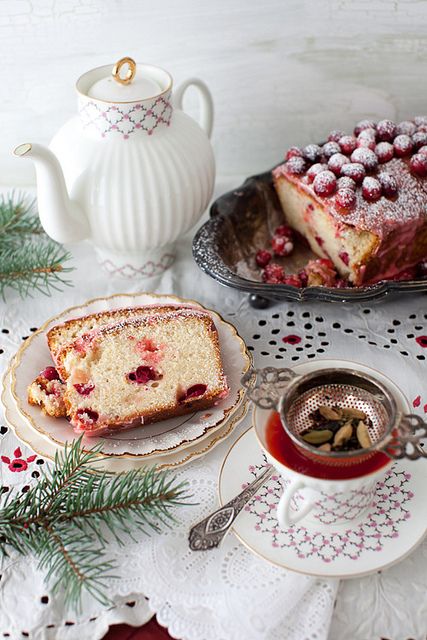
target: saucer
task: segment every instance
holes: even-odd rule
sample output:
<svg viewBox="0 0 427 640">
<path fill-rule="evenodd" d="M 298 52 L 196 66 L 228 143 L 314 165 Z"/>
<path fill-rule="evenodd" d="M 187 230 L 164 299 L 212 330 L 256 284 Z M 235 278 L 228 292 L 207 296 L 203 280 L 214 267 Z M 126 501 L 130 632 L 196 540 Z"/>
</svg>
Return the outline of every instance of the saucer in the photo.
<svg viewBox="0 0 427 640">
<path fill-rule="evenodd" d="M 103 456 L 148 458 L 154 455 L 162 456 L 187 447 L 207 437 L 211 432 L 221 428 L 243 402 L 244 392 L 239 381 L 250 365 L 251 358 L 242 339 L 238 334 L 234 326 L 224 320 L 215 312 L 209 309 L 205 309 L 197 302 L 173 296 L 150 294 L 120 294 L 89 301 L 80 306 L 67 309 L 57 316 L 49 320 L 37 331 L 24 342 L 11 363 L 11 392 L 18 410 L 31 427 L 56 445 L 63 445 L 75 436 L 66 418 L 54 418 L 44 415 L 37 406 L 30 405 L 27 400 L 27 392 L 28 386 L 45 366 L 52 362 L 46 339 L 46 332 L 53 326 L 69 319 L 109 310 L 150 305 L 184 305 L 207 310 L 214 320 L 218 333 L 224 370 L 230 391 L 227 397 L 221 400 L 207 411 L 201 411 L 113 433 L 83 438 L 83 444 L 87 449 L 99 444 Z"/>
<path fill-rule="evenodd" d="M 245 417 L 248 411 L 249 401 L 244 399 L 237 409 L 218 429 L 209 431 L 204 439 L 200 439 L 186 447 L 161 456 L 154 455 L 145 457 L 99 457 L 96 463 L 96 470 L 118 473 L 153 465 L 158 469 L 173 469 L 187 464 L 207 454 L 225 439 L 231 435 L 237 426 Z M 62 446 L 56 444 L 31 427 L 19 412 L 12 397 L 10 381 L 10 373 L 8 370 L 4 377 L 1 399 L 4 409 L 6 422 L 19 440 L 43 458 L 53 461 L 56 453 L 62 451 Z"/>
<path fill-rule="evenodd" d="M 356 523 L 341 525 L 315 525 L 308 516 L 288 529 L 280 529 L 275 513 L 282 491 L 282 486 L 278 475 L 273 475 L 241 513 L 233 526 L 233 531 L 240 541 L 254 553 L 277 566 L 313 576 L 344 578 L 360 577 L 378 571 L 398 562 L 410 553 L 423 539 L 427 530 L 425 514 L 425 487 L 427 483 L 427 466 L 423 460 L 414 462 L 404 460 L 395 462 L 382 482 L 377 483 L 376 494 L 373 505 Z M 240 492 L 244 486 L 258 476 L 267 463 L 251 427 L 240 436 L 227 453 L 220 471 L 219 484 L 219 494 L 221 506 Z"/>
</svg>

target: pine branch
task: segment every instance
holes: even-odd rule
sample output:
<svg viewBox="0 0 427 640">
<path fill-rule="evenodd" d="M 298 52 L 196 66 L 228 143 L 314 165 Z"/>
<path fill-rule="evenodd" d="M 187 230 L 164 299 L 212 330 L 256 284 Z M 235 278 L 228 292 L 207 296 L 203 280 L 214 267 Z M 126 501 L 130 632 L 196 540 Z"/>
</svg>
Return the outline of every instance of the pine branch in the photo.
<svg viewBox="0 0 427 640">
<path fill-rule="evenodd" d="M 0 294 L 4 301 L 6 288 L 11 288 L 15 290 L 23 297 L 32 294 L 33 289 L 42 293 L 50 293 L 51 289 L 60 290 L 60 285 L 70 285 L 71 283 L 64 278 L 64 274 L 72 270 L 69 268 L 65 268 L 62 263 L 67 261 L 72 257 L 61 246 L 50 240 L 46 240 L 37 242 L 32 239 L 27 239 L 21 242 L 12 239 L 6 244 L 0 238 Z"/>
<path fill-rule="evenodd" d="M 35 209 L 35 200 L 29 200 L 25 194 L 12 192 L 6 196 L 0 196 L 0 237 L 12 234 L 20 235 L 25 234 L 42 234 L 43 232 L 38 215 Z"/>
<path fill-rule="evenodd" d="M 13 192 L 9 195 L 0 197 L 0 294 L 4 301 L 6 288 L 15 289 L 23 298 L 35 291 L 50 295 L 52 289 L 58 290 L 71 283 L 64 279 L 64 274 L 70 271 L 70 268 L 64 268 L 63 263 L 70 259 L 70 255 L 59 245 L 51 240 L 43 231 L 35 206 L 35 202 L 30 200 L 23 194 Z"/>
<path fill-rule="evenodd" d="M 79 535 L 71 528 L 45 526 L 43 531 L 37 551 L 39 556 L 39 567 L 43 570 L 47 570 L 46 580 L 52 583 L 52 593 L 63 591 L 65 601 L 78 610 L 83 587 L 104 605 L 112 604 L 105 593 L 108 578 L 115 577 L 108 574 L 114 567 L 114 562 L 105 560 L 103 551 L 96 546 L 92 537 Z"/>
<path fill-rule="evenodd" d="M 56 455 L 53 468 L 47 471 L 40 481 L 27 492 L 16 497 L 4 499 L 0 509 L 0 554 L 7 555 L 9 546 L 21 554 L 35 553 L 39 560 L 39 566 L 47 571 L 46 580 L 52 583 L 52 591 L 63 589 L 66 602 L 78 608 L 83 590 L 87 591 L 104 604 L 109 601 L 105 593 L 106 581 L 114 565 L 105 555 L 109 539 L 112 535 L 120 544 L 124 544 L 126 538 L 134 539 L 134 533 L 138 530 L 145 533 L 161 531 L 161 524 L 171 525 L 174 521 L 172 509 L 179 505 L 188 504 L 189 495 L 186 490 L 186 485 L 177 483 L 169 473 L 158 471 L 154 468 L 143 468 L 114 476 L 105 472 L 95 472 L 88 467 L 99 461 L 99 446 L 87 452 L 81 451 L 81 438 L 65 447 L 64 452 Z"/>
</svg>

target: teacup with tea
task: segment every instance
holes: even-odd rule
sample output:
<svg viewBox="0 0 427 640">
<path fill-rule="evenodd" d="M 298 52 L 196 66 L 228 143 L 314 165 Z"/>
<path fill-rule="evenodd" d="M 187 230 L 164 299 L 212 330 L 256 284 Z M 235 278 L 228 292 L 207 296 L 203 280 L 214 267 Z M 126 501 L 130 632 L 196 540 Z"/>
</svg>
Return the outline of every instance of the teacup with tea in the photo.
<svg viewBox="0 0 427 640">
<path fill-rule="evenodd" d="M 247 387 L 249 396 L 257 406 L 255 410 L 255 429 L 257 437 L 268 460 L 280 473 L 285 487 L 277 509 L 277 517 L 281 527 L 288 527 L 306 517 L 320 525 L 338 525 L 354 522 L 373 504 L 377 482 L 382 479 L 395 459 L 404 458 L 416 459 L 425 455 L 418 442 L 427 435 L 427 425 L 417 416 L 412 414 L 404 415 L 398 407 L 392 391 L 373 375 L 346 368 L 329 368 L 298 376 L 291 370 L 268 367 L 259 371 L 253 370 L 244 375 L 243 384 Z"/>
</svg>

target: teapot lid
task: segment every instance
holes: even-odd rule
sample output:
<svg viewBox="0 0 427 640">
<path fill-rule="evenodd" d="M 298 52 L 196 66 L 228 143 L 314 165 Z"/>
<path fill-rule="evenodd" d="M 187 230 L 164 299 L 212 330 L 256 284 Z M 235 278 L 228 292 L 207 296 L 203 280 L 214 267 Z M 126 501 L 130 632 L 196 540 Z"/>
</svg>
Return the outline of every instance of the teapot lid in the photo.
<svg viewBox="0 0 427 640">
<path fill-rule="evenodd" d="M 77 82 L 77 89 L 92 99 L 108 102 L 122 103 L 137 101 L 158 96 L 171 86 L 172 80 L 168 73 L 159 68 L 149 65 L 139 65 L 138 69 L 136 63 L 131 57 L 123 57 L 112 67 L 106 66 L 95 69 L 83 75 Z"/>
</svg>

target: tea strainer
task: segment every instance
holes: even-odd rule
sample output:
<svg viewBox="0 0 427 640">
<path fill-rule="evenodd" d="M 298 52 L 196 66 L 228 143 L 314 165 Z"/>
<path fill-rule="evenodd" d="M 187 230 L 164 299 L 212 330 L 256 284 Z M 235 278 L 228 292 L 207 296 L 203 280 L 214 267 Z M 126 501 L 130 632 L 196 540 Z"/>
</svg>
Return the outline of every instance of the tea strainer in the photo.
<svg viewBox="0 0 427 640">
<path fill-rule="evenodd" d="M 391 391 L 382 383 L 367 374 L 350 369 L 329 368 L 302 375 L 298 375 L 288 368 L 267 367 L 259 370 L 249 369 L 242 378 L 242 384 L 247 390 L 248 397 L 261 409 L 274 409 L 278 411 L 285 431 L 304 455 L 319 462 L 341 466 L 359 463 L 381 450 L 392 459 L 407 458 L 413 460 L 427 456 L 421 445 L 422 438 L 427 438 L 427 424 L 416 414 L 404 414 L 398 409 L 396 401 Z M 358 409 L 363 411 L 370 420 L 369 433 L 372 445 L 366 448 L 349 451 L 322 451 L 304 441 L 299 435 L 311 424 L 310 414 L 321 406 Z"/>
</svg>

